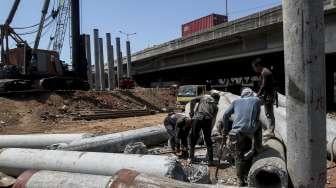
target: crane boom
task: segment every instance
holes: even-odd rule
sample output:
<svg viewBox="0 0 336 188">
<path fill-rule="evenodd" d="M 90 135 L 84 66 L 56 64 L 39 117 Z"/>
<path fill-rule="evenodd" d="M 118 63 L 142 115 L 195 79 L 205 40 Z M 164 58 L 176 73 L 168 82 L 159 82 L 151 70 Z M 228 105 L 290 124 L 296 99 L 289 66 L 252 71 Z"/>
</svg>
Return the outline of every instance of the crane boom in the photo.
<svg viewBox="0 0 336 188">
<path fill-rule="evenodd" d="M 50 0 L 45 0 L 44 5 L 42 11 L 41 19 L 40 22 L 38 31 L 36 37 L 34 46 L 34 50 L 36 50 L 38 48 L 40 41 L 43 28 L 45 20 L 48 10 L 50 2 Z"/>
<path fill-rule="evenodd" d="M 7 26 L 9 26 L 11 23 L 14 17 L 19 5 L 21 0 L 15 0 L 15 2 L 14 2 L 10 12 L 6 20 L 4 25 Z"/>
<path fill-rule="evenodd" d="M 68 0 L 61 0 L 60 3 L 59 8 L 60 6 L 59 12 L 60 10 L 59 15 L 57 19 L 56 30 L 54 37 L 53 50 L 58 52 L 60 55 L 62 50 L 65 36 L 67 28 L 68 28 L 68 24 L 70 16 L 70 1 Z"/>
</svg>

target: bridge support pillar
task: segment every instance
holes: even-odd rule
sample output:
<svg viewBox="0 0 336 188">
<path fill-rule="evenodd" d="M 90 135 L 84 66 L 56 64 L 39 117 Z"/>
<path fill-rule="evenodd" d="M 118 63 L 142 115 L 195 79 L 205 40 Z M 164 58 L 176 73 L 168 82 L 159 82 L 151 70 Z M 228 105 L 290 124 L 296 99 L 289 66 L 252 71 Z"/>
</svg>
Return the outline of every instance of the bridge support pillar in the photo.
<svg viewBox="0 0 336 188">
<path fill-rule="evenodd" d="M 106 33 L 106 39 L 107 49 L 108 67 L 108 84 L 109 90 L 113 90 L 115 87 L 115 81 L 114 64 L 114 56 L 113 47 L 111 43 L 111 35 L 110 33 Z"/>
<path fill-rule="evenodd" d="M 100 67 L 99 63 L 100 65 L 99 58 L 99 43 L 98 39 L 99 35 L 99 31 L 98 29 L 94 29 L 94 50 L 95 66 L 95 90 L 98 91 L 100 90 L 101 81 L 100 80 Z"/>
<path fill-rule="evenodd" d="M 123 71 L 122 60 L 121 47 L 120 43 L 120 39 L 118 36 L 116 39 L 116 47 L 117 63 L 117 78 L 118 88 L 120 85 L 120 81 L 123 76 Z"/>
<path fill-rule="evenodd" d="M 92 65 L 91 52 L 91 48 L 90 35 L 85 35 L 85 49 L 87 64 L 87 74 L 88 82 L 90 86 L 91 91 L 94 87 L 93 85 L 92 70 Z"/>
<path fill-rule="evenodd" d="M 324 187 L 326 180 L 326 91 L 325 68 L 324 45 L 324 20 L 323 1 L 309 0 L 283 0 L 284 38 L 285 60 L 287 107 L 286 115 L 287 113 L 287 167 L 294 187 Z"/>
<path fill-rule="evenodd" d="M 130 78 L 132 77 L 131 72 L 131 50 L 130 41 L 126 41 L 126 45 L 127 61 L 127 77 Z"/>
<path fill-rule="evenodd" d="M 100 90 L 104 91 L 106 89 L 105 78 L 104 61 L 104 55 L 103 50 L 104 52 L 103 45 L 103 39 L 101 38 L 99 38 L 99 58 L 100 66 L 99 64 L 100 70 L 100 80 L 101 84 L 100 86 Z"/>
</svg>

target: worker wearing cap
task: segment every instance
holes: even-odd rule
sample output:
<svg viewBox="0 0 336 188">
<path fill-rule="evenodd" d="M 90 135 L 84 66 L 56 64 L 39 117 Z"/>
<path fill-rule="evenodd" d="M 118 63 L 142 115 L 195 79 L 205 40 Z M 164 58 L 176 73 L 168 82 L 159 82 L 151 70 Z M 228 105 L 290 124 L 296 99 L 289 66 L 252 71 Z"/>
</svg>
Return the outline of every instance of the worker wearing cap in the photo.
<svg viewBox="0 0 336 188">
<path fill-rule="evenodd" d="M 190 116 L 193 120 L 192 125 L 191 137 L 189 158 L 193 163 L 195 160 L 194 156 L 195 146 L 199 137 L 200 131 L 202 130 L 204 136 L 204 140 L 207 148 L 208 162 L 209 165 L 213 165 L 213 150 L 211 137 L 212 125 L 213 120 L 216 116 L 219 107 L 217 107 L 220 96 L 219 94 L 214 92 L 210 95 L 206 95 L 194 98 L 190 103 Z M 195 106 L 198 102 L 198 105 L 195 109 Z"/>
<path fill-rule="evenodd" d="M 166 129 L 169 136 L 169 143 L 174 153 L 180 153 L 181 149 L 181 143 L 182 145 L 182 153 L 181 157 L 186 159 L 188 152 L 188 138 L 191 126 L 191 119 L 186 116 L 185 114 L 179 113 L 171 113 L 165 118 L 164 123 L 164 125 Z"/>
<path fill-rule="evenodd" d="M 274 136 L 275 122 L 274 112 L 274 108 L 273 105 L 277 98 L 276 99 L 276 94 L 274 86 L 273 74 L 271 70 L 261 65 L 261 58 L 257 58 L 252 62 L 252 66 L 255 72 L 261 76 L 261 83 L 258 93 L 257 91 L 257 96 L 261 99 L 264 105 L 265 114 L 267 118 L 267 130 L 266 135 L 270 136 Z"/>
<path fill-rule="evenodd" d="M 245 179 L 247 175 L 251 165 L 252 157 L 261 146 L 261 137 L 262 137 L 260 124 L 259 123 L 259 117 L 260 111 L 261 101 L 258 97 L 254 96 L 253 91 L 249 88 L 245 88 L 242 92 L 240 98 L 232 102 L 232 103 L 225 112 L 223 118 L 223 132 L 225 137 L 229 135 L 229 146 L 230 150 L 234 153 L 235 163 L 239 180 L 240 186 L 245 185 Z M 232 114 L 234 114 L 234 118 L 232 126 L 229 125 L 230 118 Z"/>
</svg>

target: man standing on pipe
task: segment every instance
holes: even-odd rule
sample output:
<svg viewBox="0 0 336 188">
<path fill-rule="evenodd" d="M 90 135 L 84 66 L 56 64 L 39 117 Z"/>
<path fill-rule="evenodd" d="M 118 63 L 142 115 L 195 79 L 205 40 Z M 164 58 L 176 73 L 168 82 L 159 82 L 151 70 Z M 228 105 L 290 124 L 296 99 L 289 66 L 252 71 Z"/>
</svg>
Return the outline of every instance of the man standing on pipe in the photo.
<svg viewBox="0 0 336 188">
<path fill-rule="evenodd" d="M 183 150 L 180 157 L 185 159 L 188 155 L 188 138 L 191 127 L 191 119 L 185 116 L 185 114 L 177 113 L 170 113 L 164 120 L 164 125 L 166 129 L 169 136 L 169 143 L 174 153 L 180 153 L 181 149 Z M 182 144 L 182 148 L 180 147 Z"/>
<path fill-rule="evenodd" d="M 257 96 L 261 99 L 264 105 L 265 114 L 267 118 L 268 122 L 267 127 L 267 131 L 266 135 L 271 137 L 274 136 L 275 123 L 274 110 L 273 104 L 274 104 L 276 98 L 276 94 L 274 86 L 273 74 L 271 70 L 261 65 L 261 58 L 257 58 L 252 62 L 252 66 L 255 72 L 261 76 L 261 83 L 258 93 L 257 91 Z"/>
<path fill-rule="evenodd" d="M 220 98 L 220 95 L 217 93 L 213 93 L 210 95 L 206 95 L 194 98 L 190 103 L 190 116 L 193 120 L 192 125 L 191 137 L 190 150 L 189 157 L 191 162 L 194 162 L 195 160 L 194 156 L 195 146 L 199 137 L 200 130 L 202 130 L 204 136 L 204 140 L 207 147 L 208 163 L 209 167 L 210 166 L 214 165 L 213 160 L 213 150 L 211 137 L 212 127 L 212 121 L 216 116 L 218 109 L 217 105 Z M 198 105 L 196 109 L 195 108 L 196 102 Z"/>
<path fill-rule="evenodd" d="M 261 128 L 259 122 L 259 118 L 261 102 L 259 98 L 254 96 L 253 91 L 249 88 L 245 88 L 242 92 L 240 98 L 232 102 L 232 103 L 225 112 L 223 118 L 223 133 L 225 138 L 229 134 L 229 146 L 230 150 L 234 153 L 235 163 L 240 186 L 244 186 L 246 183 L 246 179 L 250 168 L 252 163 L 252 157 L 261 146 L 262 137 Z M 232 126 L 230 126 L 229 121 L 232 114 L 236 115 L 235 116 Z"/>
</svg>

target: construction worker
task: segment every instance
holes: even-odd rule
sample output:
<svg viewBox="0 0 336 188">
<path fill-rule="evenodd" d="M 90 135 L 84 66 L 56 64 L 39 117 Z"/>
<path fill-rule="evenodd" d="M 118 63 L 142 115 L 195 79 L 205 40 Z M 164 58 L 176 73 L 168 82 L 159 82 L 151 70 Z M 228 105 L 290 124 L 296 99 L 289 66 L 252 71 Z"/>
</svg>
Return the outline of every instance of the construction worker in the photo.
<svg viewBox="0 0 336 188">
<path fill-rule="evenodd" d="M 241 94 L 241 97 L 233 102 L 225 112 L 223 118 L 223 133 L 225 138 L 229 135 L 229 148 L 233 153 L 235 161 L 236 168 L 240 186 L 244 186 L 246 182 L 246 177 L 250 168 L 252 161 L 252 157 L 261 146 L 261 138 L 262 140 L 261 128 L 258 120 L 260 112 L 261 100 L 257 97 L 254 96 L 254 92 L 249 88 L 244 88 Z M 230 118 L 233 113 L 234 115 L 233 125 L 229 125 Z"/>
<path fill-rule="evenodd" d="M 262 101 L 264 105 L 265 114 L 267 118 L 268 122 L 267 123 L 267 130 L 265 135 L 272 136 L 274 136 L 275 123 L 274 110 L 273 104 L 274 104 L 276 96 L 275 91 L 274 84 L 273 75 L 271 70 L 261 65 L 261 60 L 262 59 L 258 58 L 252 62 L 252 66 L 255 72 L 260 75 L 261 79 L 261 83 L 257 95 Z"/>
<path fill-rule="evenodd" d="M 180 157 L 183 158 L 187 158 L 188 154 L 188 138 L 191 127 L 191 119 L 186 116 L 185 114 L 179 113 L 171 113 L 165 118 L 164 123 L 164 125 L 166 129 L 169 136 L 169 143 L 174 153 L 177 154 L 181 152 L 181 147 L 180 147 L 182 144 L 182 152 Z"/>
<path fill-rule="evenodd" d="M 217 105 L 220 98 L 219 94 L 214 92 L 210 95 L 206 95 L 195 98 L 190 102 L 190 116 L 193 120 L 192 124 L 191 139 L 189 155 L 190 161 L 193 162 L 195 161 L 194 153 L 195 151 L 195 146 L 199 137 L 200 131 L 202 130 L 204 136 L 204 140 L 207 148 L 208 161 L 208 165 L 211 166 L 213 165 L 213 150 L 211 137 L 212 127 L 212 121 L 216 116 L 218 109 Z M 198 106 L 195 108 L 195 106 L 198 102 Z"/>
</svg>

